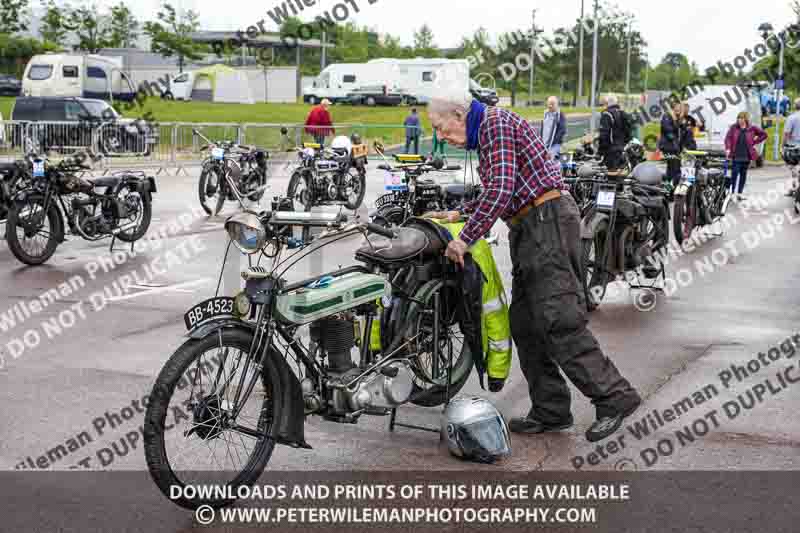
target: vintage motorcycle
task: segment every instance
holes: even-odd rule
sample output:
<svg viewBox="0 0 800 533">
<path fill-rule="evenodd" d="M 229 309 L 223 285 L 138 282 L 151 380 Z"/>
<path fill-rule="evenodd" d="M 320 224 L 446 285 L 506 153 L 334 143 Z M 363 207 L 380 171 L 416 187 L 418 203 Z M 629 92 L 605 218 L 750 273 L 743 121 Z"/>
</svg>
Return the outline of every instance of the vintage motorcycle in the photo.
<svg viewBox="0 0 800 533">
<path fill-rule="evenodd" d="M 254 147 L 237 144 L 231 141 L 214 142 L 202 135 L 198 130 L 194 129 L 193 133 L 207 143 L 200 148 L 201 152 L 208 151 L 209 156 L 204 160 L 198 186 L 198 193 L 201 206 L 207 214 L 218 214 L 223 208 L 226 201 L 237 201 L 241 207 L 245 198 L 254 202 L 260 201 L 267 189 L 269 153 L 265 150 Z"/>
<path fill-rule="evenodd" d="M 313 414 L 333 422 L 356 423 L 362 415 L 391 415 L 393 423 L 396 407 L 409 403 L 426 406 L 442 405 L 464 385 L 473 365 L 470 347 L 463 342 L 455 316 L 456 286 L 454 265 L 442 256 L 445 243 L 431 221 L 413 219 L 406 226 L 390 229 L 371 223 L 346 223 L 342 214 L 274 211 L 257 214 L 247 211 L 233 215 L 224 224 L 232 244 L 256 264 L 241 273 L 246 287 L 234 297 L 217 295 L 194 306 L 184 316 L 189 338 L 166 362 L 153 387 L 145 417 L 144 434 L 145 459 L 152 477 L 162 492 L 179 506 L 192 509 L 201 505 L 224 506 L 236 500 L 238 488 L 255 483 L 270 460 L 276 444 L 310 449 L 304 435 L 304 417 Z M 367 239 L 355 256 L 362 264 L 290 283 L 283 278 L 295 263 L 320 248 L 359 233 Z M 231 492 L 208 496 L 170 496 L 170 487 L 215 482 Z M 296 225 L 326 228 L 311 247 L 288 236 Z M 373 322 L 380 317 L 380 345 L 375 346 Z M 309 324 L 309 339 L 306 343 L 298 330 Z M 284 251 L 300 248 L 284 259 Z M 271 263 L 269 267 L 260 266 L 263 259 Z"/>
<path fill-rule="evenodd" d="M 480 187 L 462 183 L 454 183 L 441 185 L 432 179 L 421 179 L 424 175 L 432 172 L 460 170 L 460 165 L 446 165 L 441 158 L 425 158 L 419 155 L 409 155 L 403 154 L 393 156 L 399 164 L 392 166 L 386 163 L 376 167 L 387 172 L 384 185 L 386 193 L 376 199 L 374 212 L 370 214 L 372 222 L 388 227 L 402 224 L 411 217 L 419 217 L 430 211 L 450 210 L 479 195 Z M 376 151 L 386 160 L 380 145 L 376 145 Z"/>
<path fill-rule="evenodd" d="M 731 198 L 726 185 L 725 171 L 718 167 L 725 166 L 724 158 L 716 158 L 704 151 L 684 151 L 681 169 L 681 179 L 673 194 L 674 209 L 673 216 L 673 228 L 676 241 L 680 244 L 690 237 L 695 228 L 712 224 L 726 214 Z"/>
<path fill-rule="evenodd" d="M 80 153 L 54 164 L 44 156 L 28 154 L 25 166 L 25 185 L 14 194 L 6 225 L 6 238 L 9 248 L 17 259 L 29 265 L 39 265 L 48 260 L 65 238 L 65 220 L 71 234 L 93 241 L 112 236 L 112 248 L 116 238 L 132 244 L 143 236 L 149 227 L 152 215 L 152 194 L 156 192 L 155 178 L 146 176 L 141 172 L 122 171 L 106 177 L 87 179 L 76 176 L 78 172 L 92 169 L 86 163 L 87 155 Z"/>
<path fill-rule="evenodd" d="M 351 210 L 357 210 L 363 201 L 366 190 L 366 171 L 368 146 L 362 143 L 359 135 L 355 134 L 350 138 L 341 135 L 333 139 L 330 148 L 321 148 L 318 144 L 306 143 L 303 148 L 297 148 L 299 165 L 292 174 L 286 196 L 293 200 L 296 211 L 309 211 L 312 207 L 320 205 L 342 205 Z"/>
<path fill-rule="evenodd" d="M 17 161 L 8 163 L 6 162 L 0 163 L 0 221 L 6 221 L 9 209 L 12 204 L 12 200 L 17 191 L 25 186 L 24 177 L 27 173 L 24 167 L 24 161 Z"/>
<path fill-rule="evenodd" d="M 656 289 L 657 280 L 664 277 L 663 263 L 649 260 L 669 243 L 669 207 L 661 186 L 663 171 L 654 164 L 643 163 L 637 166 L 630 175 L 617 175 L 608 174 L 590 175 L 593 171 L 586 166 L 583 180 L 596 183 L 595 197 L 583 214 L 581 229 L 587 307 L 590 312 L 597 308 L 605 295 L 607 284 L 624 275 L 631 288 Z M 652 280 L 649 285 L 638 284 L 639 272 L 648 280 Z"/>
<path fill-rule="evenodd" d="M 794 144 L 787 144 L 782 147 L 782 158 L 786 164 L 790 167 L 793 186 L 791 193 L 793 206 L 796 214 L 800 214 L 800 186 L 797 185 L 800 183 L 800 172 L 798 172 L 800 161 L 800 145 Z"/>
</svg>

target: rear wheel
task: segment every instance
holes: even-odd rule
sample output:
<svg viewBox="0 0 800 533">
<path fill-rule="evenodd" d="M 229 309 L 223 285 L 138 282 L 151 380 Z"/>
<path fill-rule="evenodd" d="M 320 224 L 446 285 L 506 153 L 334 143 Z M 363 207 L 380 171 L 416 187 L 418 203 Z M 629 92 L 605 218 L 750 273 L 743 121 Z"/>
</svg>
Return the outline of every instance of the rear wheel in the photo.
<svg viewBox="0 0 800 533">
<path fill-rule="evenodd" d="M 348 210 L 357 210 L 361 205 L 365 196 L 366 182 L 365 172 L 359 172 L 355 175 L 348 173 L 346 187 L 347 200 L 345 206 Z"/>
<path fill-rule="evenodd" d="M 6 226 L 6 238 L 10 249 L 15 257 L 22 262 L 29 265 L 39 265 L 47 261 L 55 252 L 59 239 L 59 221 L 60 213 L 58 209 L 53 203 L 45 211 L 44 198 L 29 198 L 23 203 L 13 203 L 9 210 Z"/>
<path fill-rule="evenodd" d="M 234 495 L 240 486 L 250 486 L 258 479 L 272 455 L 276 440 L 270 436 L 279 407 L 280 385 L 275 376 L 265 370 L 261 371 L 253 360 L 245 367 L 252 339 L 252 333 L 237 329 L 223 329 L 201 339 L 192 339 L 183 344 L 169 359 L 160 372 L 152 390 L 145 415 L 144 436 L 145 459 L 152 478 L 161 491 L 177 505 L 193 510 L 203 504 L 218 507 L 231 504 L 236 500 L 219 495 L 186 495 L 176 498 L 169 494 L 172 486 L 203 485 L 231 486 Z M 237 417 L 232 416 L 241 376 L 245 375 L 245 387 L 251 377 L 260 373 L 260 377 Z"/>
<path fill-rule="evenodd" d="M 447 290 L 442 280 L 431 280 L 420 287 L 414 294 L 414 299 L 418 301 L 411 304 L 406 315 L 409 328 L 403 339 L 409 339 L 407 351 L 417 365 L 412 404 L 429 407 L 441 405 L 451 398 L 461 390 L 469 377 L 473 363 L 473 355 L 456 320 L 456 309 L 455 300 L 458 296 L 453 290 Z M 434 296 L 440 294 L 440 313 L 438 343 L 439 347 L 438 358 L 434 362 Z M 453 365 L 449 388 L 446 387 L 448 366 L 451 359 Z"/>
<path fill-rule="evenodd" d="M 605 294 L 610 275 L 606 271 L 604 262 L 607 258 L 606 247 L 608 232 L 608 225 L 607 221 L 601 221 L 594 230 L 592 238 L 582 239 L 582 260 L 584 271 L 584 281 L 586 290 L 587 308 L 589 312 L 594 311 L 600 304 Z"/>
<path fill-rule="evenodd" d="M 151 222 L 152 214 L 152 204 L 147 198 L 137 191 L 133 191 L 128 186 L 124 186 L 118 194 L 119 199 L 124 203 L 128 211 L 128 216 L 118 221 L 120 227 L 125 226 L 131 226 L 120 233 L 116 236 L 123 241 L 128 242 L 135 242 L 145 235 Z"/>
</svg>

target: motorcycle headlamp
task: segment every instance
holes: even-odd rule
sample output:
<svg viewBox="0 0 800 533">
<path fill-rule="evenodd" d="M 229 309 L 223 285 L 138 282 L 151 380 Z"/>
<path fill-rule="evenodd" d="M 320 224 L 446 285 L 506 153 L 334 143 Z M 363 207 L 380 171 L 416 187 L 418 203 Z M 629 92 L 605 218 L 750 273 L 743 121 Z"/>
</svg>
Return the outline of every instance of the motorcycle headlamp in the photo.
<svg viewBox="0 0 800 533">
<path fill-rule="evenodd" d="M 230 238 L 236 247 L 246 254 L 252 254 L 256 253 L 262 249 L 266 243 L 267 239 L 267 233 L 263 224 L 257 215 L 250 211 L 245 211 L 231 216 L 225 223 L 224 227 Z"/>
<path fill-rule="evenodd" d="M 245 291 L 241 291 L 234 297 L 234 311 L 237 316 L 244 318 L 248 317 L 250 313 L 251 307 L 251 303 Z"/>
</svg>

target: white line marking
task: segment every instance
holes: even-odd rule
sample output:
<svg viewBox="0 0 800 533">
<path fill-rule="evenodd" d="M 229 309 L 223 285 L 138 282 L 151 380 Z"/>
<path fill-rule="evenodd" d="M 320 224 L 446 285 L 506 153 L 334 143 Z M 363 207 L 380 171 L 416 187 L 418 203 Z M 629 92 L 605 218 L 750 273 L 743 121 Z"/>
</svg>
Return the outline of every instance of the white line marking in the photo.
<svg viewBox="0 0 800 533">
<path fill-rule="evenodd" d="M 195 292 L 192 290 L 183 289 L 183 287 L 190 287 L 204 284 L 209 281 L 211 281 L 211 278 L 203 278 L 198 280 L 186 282 L 170 286 L 149 288 L 141 292 L 110 298 L 107 300 L 112 302 L 117 301 L 122 301 L 146 295 L 160 294 L 159 293 L 172 291 L 179 292 Z"/>
</svg>

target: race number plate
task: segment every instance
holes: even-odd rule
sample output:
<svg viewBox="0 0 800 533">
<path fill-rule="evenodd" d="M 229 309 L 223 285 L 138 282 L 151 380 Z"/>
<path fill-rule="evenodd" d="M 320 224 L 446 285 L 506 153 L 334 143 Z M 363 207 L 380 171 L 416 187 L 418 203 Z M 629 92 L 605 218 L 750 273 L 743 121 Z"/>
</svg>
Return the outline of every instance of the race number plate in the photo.
<svg viewBox="0 0 800 533">
<path fill-rule="evenodd" d="M 224 157 L 224 151 L 222 148 L 214 147 L 211 152 L 212 156 L 212 158 L 218 160 L 222 160 Z"/>
<path fill-rule="evenodd" d="M 36 177 L 43 177 L 45 174 L 44 162 L 42 161 L 34 161 L 33 164 L 33 176 Z"/>
<path fill-rule="evenodd" d="M 694 183 L 695 179 L 695 171 L 694 167 L 685 166 L 681 168 L 681 178 L 689 183 Z"/>
<path fill-rule="evenodd" d="M 404 191 L 408 189 L 407 184 L 403 183 L 402 176 L 397 174 L 389 174 L 385 176 L 385 190 L 390 191 Z"/>
<path fill-rule="evenodd" d="M 192 307 L 184 316 L 185 326 L 190 330 L 202 323 L 213 318 L 233 316 L 234 304 L 234 298 L 230 297 L 215 297 L 206 300 Z"/>
<path fill-rule="evenodd" d="M 615 191 L 611 190 L 599 190 L 597 194 L 596 203 L 598 207 L 610 209 L 614 207 L 615 197 Z"/>
</svg>

